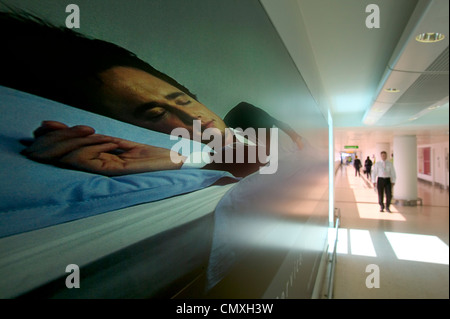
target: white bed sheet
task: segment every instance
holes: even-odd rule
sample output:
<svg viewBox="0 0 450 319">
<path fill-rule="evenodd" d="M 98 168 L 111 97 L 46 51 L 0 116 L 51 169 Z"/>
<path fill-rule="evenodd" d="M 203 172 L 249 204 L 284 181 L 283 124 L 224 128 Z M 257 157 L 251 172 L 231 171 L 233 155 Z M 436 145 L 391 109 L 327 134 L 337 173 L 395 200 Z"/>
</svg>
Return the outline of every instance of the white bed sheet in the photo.
<svg viewBox="0 0 450 319">
<path fill-rule="evenodd" d="M 175 228 L 192 222 L 214 212 L 216 206 L 221 199 L 235 184 L 229 184 L 222 186 L 213 186 L 190 193 L 150 203 L 130 207 L 70 222 L 0 239 L 0 298 L 13 298 L 19 296 L 56 279 L 70 275 L 65 272 L 67 264 L 75 264 L 82 267 L 139 242 Z M 176 262 L 178 256 L 173 256 L 173 261 Z"/>
</svg>

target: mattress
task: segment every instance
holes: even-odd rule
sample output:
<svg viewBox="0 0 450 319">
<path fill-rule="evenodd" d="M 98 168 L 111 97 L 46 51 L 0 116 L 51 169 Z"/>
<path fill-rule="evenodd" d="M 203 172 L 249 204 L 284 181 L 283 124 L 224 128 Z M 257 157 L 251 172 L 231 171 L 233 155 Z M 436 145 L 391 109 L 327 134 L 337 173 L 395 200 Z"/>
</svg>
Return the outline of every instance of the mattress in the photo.
<svg viewBox="0 0 450 319">
<path fill-rule="evenodd" d="M 194 192 L 154 202 L 129 207 L 0 239 L 0 298 L 30 297 L 51 298 L 131 298 L 168 297 L 186 284 L 205 269 L 209 254 L 214 223 L 214 211 L 221 198 L 236 184 L 230 184 L 222 186 L 215 185 Z M 80 267 L 80 288 L 67 288 L 65 282 L 70 273 L 66 272 L 66 267 L 72 263 Z"/>
</svg>

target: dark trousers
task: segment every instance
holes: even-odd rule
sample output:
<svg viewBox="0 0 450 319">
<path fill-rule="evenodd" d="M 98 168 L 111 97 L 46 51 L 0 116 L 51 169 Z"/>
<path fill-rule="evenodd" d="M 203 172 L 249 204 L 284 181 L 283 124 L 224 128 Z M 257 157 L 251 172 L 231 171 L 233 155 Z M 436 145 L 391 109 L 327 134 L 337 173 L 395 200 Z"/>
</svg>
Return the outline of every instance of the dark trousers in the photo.
<svg viewBox="0 0 450 319">
<path fill-rule="evenodd" d="M 366 172 L 365 172 L 368 179 L 370 179 L 371 175 L 371 167 L 369 166 L 365 168 L 366 170 Z"/>
<path fill-rule="evenodd" d="M 392 197 L 392 187 L 390 178 L 382 178 L 378 177 L 377 183 L 378 199 L 379 204 L 382 210 L 383 209 L 385 208 L 384 201 L 384 193 L 386 193 L 386 209 L 389 209 Z"/>
</svg>

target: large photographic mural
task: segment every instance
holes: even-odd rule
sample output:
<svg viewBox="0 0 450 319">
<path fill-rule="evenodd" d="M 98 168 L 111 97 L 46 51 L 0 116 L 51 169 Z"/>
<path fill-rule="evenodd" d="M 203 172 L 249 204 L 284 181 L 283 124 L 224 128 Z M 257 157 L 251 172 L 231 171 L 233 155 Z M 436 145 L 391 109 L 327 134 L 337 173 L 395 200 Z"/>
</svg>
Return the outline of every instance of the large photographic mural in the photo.
<svg viewBox="0 0 450 319">
<path fill-rule="evenodd" d="M 139 178 L 142 173 L 168 171 L 171 179 L 190 171 L 193 175 L 170 189 L 180 188 L 180 192 L 166 193 L 163 187 L 151 200 L 158 201 L 221 183 L 233 186 L 218 203 L 211 218 L 210 244 L 198 283 L 184 292 L 183 297 L 236 298 L 311 298 L 327 239 L 328 221 L 328 125 L 327 120 L 258 0 L 159 0 L 143 1 L 137 0 L 17 1 L 9 0 L 0 7 L 4 11 L 21 9 L 64 29 L 126 49 L 133 57 L 121 55 L 122 51 L 77 38 L 65 43 L 61 35 L 55 35 L 51 52 L 45 48 L 50 42 L 43 34 L 25 55 L 24 37 L 16 48 L 11 47 L 8 54 L 26 57 L 21 78 L 15 79 L 15 68 L 7 68 L 9 75 L 2 78 L 3 93 L 11 100 L 11 89 L 25 92 L 92 113 L 92 117 L 71 109 L 59 116 L 56 105 L 40 111 L 28 106 L 30 120 L 21 126 L 10 123 L 7 129 L 30 141 L 15 145 L 15 162 L 11 161 L 11 175 L 29 165 L 39 165 L 41 178 L 61 176 L 77 179 L 80 173 L 114 179 Z M 5 229 L 2 236 L 6 237 L 108 212 L 114 208 L 104 205 L 105 211 L 89 206 L 78 207 L 73 215 Z M 62 132 L 72 132 L 78 138 L 90 138 L 81 146 L 73 146 Z M 99 192 L 99 185 L 74 189 L 70 196 Z M 56 132 L 58 143 L 65 142 L 66 148 L 54 147 L 49 132 Z M 195 179 L 209 182 L 183 190 L 182 186 Z M 79 269 L 92 274 L 103 267 L 89 264 Z M 62 297 L 77 297 L 83 288 L 63 292 Z M 93 162 L 89 146 L 103 147 Z M 146 203 L 140 198 L 116 208 Z M 1 196 L 14 198 L 4 184 Z M 13 172 L 18 156 L 25 165 Z M 3 211 L 18 210 L 13 201 Z M 197 171 L 212 171 L 211 175 L 199 177 Z M 32 178 L 26 189 L 34 192 Z M 27 220 L 33 219 L 32 209 L 27 211 Z M 165 213 L 171 215 L 171 205 L 165 207 Z M 163 141 L 161 133 L 173 137 Z M 49 173 L 56 168 L 62 175 Z M 95 280 L 91 280 L 88 287 L 95 287 Z M 29 173 L 20 174 L 25 181 Z M 170 288 L 163 287 L 166 297 Z M 148 140 L 161 141 L 148 145 Z M 26 81 L 23 72 L 30 72 Z M 139 134 L 146 135 L 147 139 L 140 139 Z"/>
</svg>

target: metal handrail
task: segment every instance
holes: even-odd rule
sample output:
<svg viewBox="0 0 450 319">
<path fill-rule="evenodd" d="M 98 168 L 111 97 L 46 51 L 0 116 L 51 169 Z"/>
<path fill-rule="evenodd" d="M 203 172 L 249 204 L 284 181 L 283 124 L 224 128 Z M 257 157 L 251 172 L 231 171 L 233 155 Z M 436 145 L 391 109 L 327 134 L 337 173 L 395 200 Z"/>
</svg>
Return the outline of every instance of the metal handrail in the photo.
<svg viewBox="0 0 450 319">
<path fill-rule="evenodd" d="M 335 208 L 335 221 L 334 225 L 335 235 L 333 249 L 332 253 L 329 256 L 329 274 L 328 283 L 327 298 L 332 300 L 333 296 L 333 287 L 334 279 L 335 267 L 337 258 L 337 254 L 338 232 L 340 225 L 341 216 L 339 208 Z"/>
</svg>

